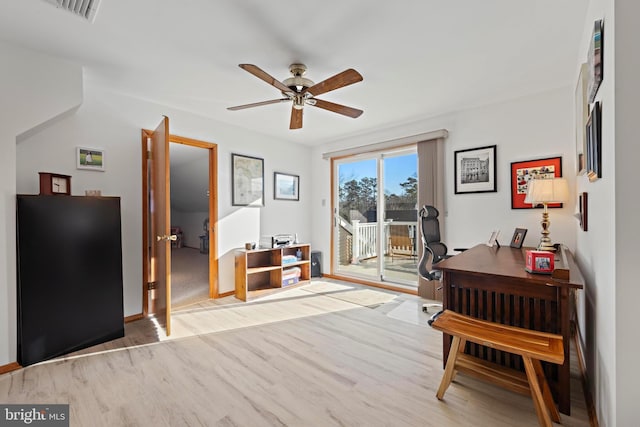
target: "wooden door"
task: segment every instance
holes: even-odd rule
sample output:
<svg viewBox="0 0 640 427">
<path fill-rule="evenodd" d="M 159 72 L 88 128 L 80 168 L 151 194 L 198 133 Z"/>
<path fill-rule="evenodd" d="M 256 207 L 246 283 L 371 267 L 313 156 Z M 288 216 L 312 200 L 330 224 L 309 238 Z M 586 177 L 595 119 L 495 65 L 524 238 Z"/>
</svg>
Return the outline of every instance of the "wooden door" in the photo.
<svg viewBox="0 0 640 427">
<path fill-rule="evenodd" d="M 165 328 L 166 335 L 169 336 L 171 332 L 171 260 L 170 241 L 171 237 L 170 230 L 170 195 L 169 154 L 169 120 L 166 116 L 151 135 L 150 153 L 151 161 L 150 197 L 151 225 L 151 266 L 155 283 L 154 302 L 155 316 L 160 325 Z"/>
</svg>

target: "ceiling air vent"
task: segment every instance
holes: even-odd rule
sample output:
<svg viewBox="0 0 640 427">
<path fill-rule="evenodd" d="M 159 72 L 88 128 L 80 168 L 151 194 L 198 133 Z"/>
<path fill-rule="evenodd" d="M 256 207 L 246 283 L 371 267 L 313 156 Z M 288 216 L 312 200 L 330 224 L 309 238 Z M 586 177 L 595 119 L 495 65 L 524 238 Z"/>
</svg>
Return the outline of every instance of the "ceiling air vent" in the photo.
<svg viewBox="0 0 640 427">
<path fill-rule="evenodd" d="M 86 20 L 93 23 L 101 0 L 45 0 L 61 9 L 65 10 Z"/>
</svg>

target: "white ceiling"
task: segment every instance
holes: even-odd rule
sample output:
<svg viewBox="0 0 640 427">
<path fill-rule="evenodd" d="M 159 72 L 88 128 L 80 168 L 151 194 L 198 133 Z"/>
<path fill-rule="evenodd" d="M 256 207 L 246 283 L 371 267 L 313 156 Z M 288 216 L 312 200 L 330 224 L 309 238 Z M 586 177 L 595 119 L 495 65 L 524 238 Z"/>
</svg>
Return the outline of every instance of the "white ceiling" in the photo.
<svg viewBox="0 0 640 427">
<path fill-rule="evenodd" d="M 410 123 L 441 114 L 568 85 L 575 80 L 579 41 L 582 35 L 588 0 L 397 0 L 390 2 L 363 0 L 271 0 L 102 0 L 93 25 L 43 0 L 1 0 L 0 5 L 0 39 L 83 63 L 88 82 L 290 141 L 312 145 Z M 284 103 L 231 112 L 225 107 L 279 98 L 279 91 L 239 68 L 238 63 L 253 63 L 281 81 L 289 76 L 288 66 L 300 61 L 309 67 L 306 76 L 316 83 L 350 67 L 362 73 L 364 82 L 324 94 L 318 98 L 365 110 L 361 118 L 353 119 L 313 107 L 305 107 L 303 130 L 289 130 L 290 104 Z"/>
</svg>

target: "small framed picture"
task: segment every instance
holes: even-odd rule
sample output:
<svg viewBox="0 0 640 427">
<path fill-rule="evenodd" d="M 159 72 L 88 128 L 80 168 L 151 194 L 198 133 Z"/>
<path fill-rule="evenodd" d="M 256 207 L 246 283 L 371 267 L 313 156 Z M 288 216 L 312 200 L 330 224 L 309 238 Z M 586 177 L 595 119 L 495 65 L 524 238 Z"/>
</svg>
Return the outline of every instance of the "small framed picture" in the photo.
<svg viewBox="0 0 640 427">
<path fill-rule="evenodd" d="M 497 192 L 496 177 L 496 145 L 482 147 L 455 151 L 454 154 L 455 194 L 468 193 Z"/>
<path fill-rule="evenodd" d="M 500 233 L 500 230 L 493 230 L 491 234 L 489 239 L 486 244 L 487 246 L 492 247 L 497 246 L 499 249 L 500 245 L 497 239 Z"/>
<path fill-rule="evenodd" d="M 522 247 L 526 234 L 528 230 L 523 228 L 516 228 L 512 237 L 511 244 L 510 242 L 510 247 L 514 248 L 519 249 Z"/>
<path fill-rule="evenodd" d="M 578 203 L 579 211 L 578 217 L 579 215 L 580 226 L 583 231 L 588 231 L 588 192 L 582 192 L 579 195 Z"/>
<path fill-rule="evenodd" d="M 274 172 L 274 199 L 279 200 L 292 200 L 299 201 L 299 176 L 295 175 L 278 172 Z"/>
<path fill-rule="evenodd" d="M 100 171 L 105 171 L 105 152 L 103 149 L 95 148 L 81 147 L 77 147 L 76 152 L 76 165 L 77 169 L 82 169 Z"/>
</svg>

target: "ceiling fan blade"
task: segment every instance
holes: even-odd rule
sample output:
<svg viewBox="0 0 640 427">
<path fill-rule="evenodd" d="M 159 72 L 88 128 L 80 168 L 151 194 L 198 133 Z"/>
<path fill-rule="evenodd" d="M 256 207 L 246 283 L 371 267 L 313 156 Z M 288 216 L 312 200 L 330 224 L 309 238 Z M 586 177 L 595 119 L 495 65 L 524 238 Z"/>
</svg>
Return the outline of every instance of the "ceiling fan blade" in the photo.
<svg viewBox="0 0 640 427">
<path fill-rule="evenodd" d="M 290 101 L 290 99 L 288 98 L 280 98 L 282 99 L 277 99 L 248 104 L 230 107 L 226 109 L 234 111 L 249 108 L 266 105 Z"/>
<path fill-rule="evenodd" d="M 362 81 L 363 77 L 355 69 L 349 69 L 337 74 L 302 91 L 302 93 L 308 92 L 315 96 L 340 88 Z"/>
<path fill-rule="evenodd" d="M 340 114 L 353 118 L 359 117 L 364 111 L 357 109 L 334 103 L 314 98 L 315 104 L 311 103 L 309 104 L 320 108 Z"/>
<path fill-rule="evenodd" d="M 239 67 L 243 69 L 262 80 L 275 87 L 284 93 L 289 93 L 293 95 L 293 93 L 291 89 L 278 80 L 277 80 L 266 72 L 255 65 L 251 64 L 239 64 Z"/>
<path fill-rule="evenodd" d="M 299 109 L 292 107 L 292 110 L 290 124 L 290 129 L 298 129 L 302 128 L 303 116 L 303 109 Z"/>
</svg>

